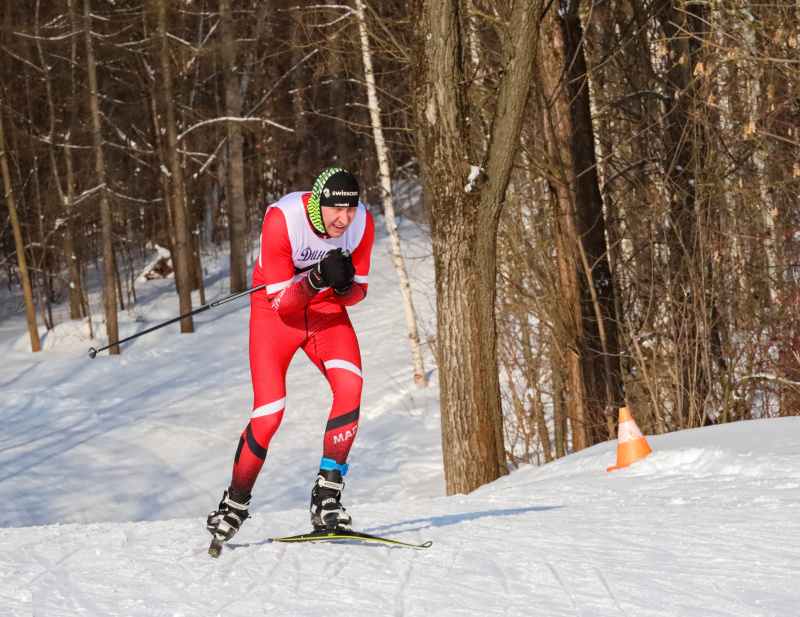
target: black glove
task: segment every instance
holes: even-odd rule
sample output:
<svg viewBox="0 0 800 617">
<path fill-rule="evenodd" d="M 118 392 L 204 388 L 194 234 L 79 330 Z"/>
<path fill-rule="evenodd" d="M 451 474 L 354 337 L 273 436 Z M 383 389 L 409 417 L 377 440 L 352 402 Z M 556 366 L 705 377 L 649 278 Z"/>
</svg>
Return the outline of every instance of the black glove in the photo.
<svg viewBox="0 0 800 617">
<path fill-rule="evenodd" d="M 356 271 L 352 261 L 351 255 L 348 251 L 344 251 L 342 255 L 342 259 L 345 265 L 347 277 L 347 281 L 345 285 L 334 285 L 334 291 L 339 294 L 344 294 L 350 289 L 353 283 Z"/>
<path fill-rule="evenodd" d="M 352 283 L 355 272 L 349 253 L 350 252 L 343 252 L 341 248 L 337 248 L 328 252 L 325 256 L 311 271 L 308 278 L 310 284 L 314 289 L 318 290 L 328 286 L 332 286 L 339 289 L 344 289 Z"/>
</svg>

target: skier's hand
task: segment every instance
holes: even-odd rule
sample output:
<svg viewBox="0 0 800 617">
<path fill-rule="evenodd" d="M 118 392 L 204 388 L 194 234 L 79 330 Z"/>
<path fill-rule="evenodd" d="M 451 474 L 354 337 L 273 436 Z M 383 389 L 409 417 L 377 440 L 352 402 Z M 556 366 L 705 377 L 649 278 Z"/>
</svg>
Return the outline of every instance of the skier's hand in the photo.
<svg viewBox="0 0 800 617">
<path fill-rule="evenodd" d="M 341 248 L 337 248 L 328 252 L 322 260 L 314 267 L 309 275 L 309 283 L 314 289 L 318 290 L 324 287 L 331 286 L 342 289 L 348 286 L 352 283 L 354 275 L 354 268 L 349 253 L 343 252 Z"/>
<path fill-rule="evenodd" d="M 355 267 L 352 262 L 352 257 L 349 251 L 344 251 L 343 254 L 342 260 L 345 266 L 346 272 L 346 284 L 342 285 L 340 284 L 334 285 L 334 291 L 339 294 L 343 294 L 350 290 L 353 283 L 355 275 Z"/>
</svg>

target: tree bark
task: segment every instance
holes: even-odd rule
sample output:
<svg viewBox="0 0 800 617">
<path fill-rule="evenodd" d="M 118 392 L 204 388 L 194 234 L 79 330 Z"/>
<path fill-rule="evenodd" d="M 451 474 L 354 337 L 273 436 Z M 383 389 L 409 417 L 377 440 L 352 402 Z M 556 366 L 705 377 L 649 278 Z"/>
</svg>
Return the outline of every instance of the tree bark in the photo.
<svg viewBox="0 0 800 617">
<path fill-rule="evenodd" d="M 465 42 L 463 5 L 456 0 L 416 0 L 415 9 L 414 103 L 416 119 L 417 151 L 430 218 L 436 276 L 438 349 L 441 395 L 444 466 L 448 494 L 467 493 L 507 473 L 502 425 L 502 411 L 498 370 L 495 314 L 497 226 L 516 152 L 529 88 L 536 43 L 537 0 L 517 0 L 512 10 L 503 52 L 504 75 L 500 78 L 493 121 L 484 160 L 470 166 L 477 148 L 470 141 L 467 81 L 464 70 Z"/>
<path fill-rule="evenodd" d="M 697 155 L 698 145 L 692 122 L 694 93 L 693 74 L 697 59 L 698 42 L 686 36 L 686 32 L 703 32 L 702 20 L 693 12 L 701 9 L 695 6 L 684 9 L 676 0 L 665 0 L 657 13 L 660 25 L 665 35 L 670 61 L 666 76 L 667 85 L 670 89 L 665 112 L 665 141 L 664 168 L 670 199 L 667 245 L 669 249 L 669 265 L 672 326 L 675 348 L 675 368 L 678 374 L 677 415 L 683 428 L 696 426 L 701 413 L 698 403 L 709 386 L 701 360 L 703 343 L 697 310 L 702 299 L 695 293 L 702 275 L 699 218 L 695 181 L 701 164 Z"/>
<path fill-rule="evenodd" d="M 44 229 L 44 216 L 42 208 L 42 204 L 41 189 L 39 179 L 39 166 L 38 157 L 34 156 L 32 173 L 35 191 L 37 207 L 39 235 L 39 258 L 33 264 L 36 274 L 35 278 L 38 301 L 43 322 L 47 330 L 50 331 L 54 328 L 50 298 L 48 292 L 47 277 L 45 270 L 47 259 L 47 244 Z M 42 293 L 42 286 L 45 290 L 44 296 Z M 47 313 L 44 312 L 47 307 Z"/>
<path fill-rule="evenodd" d="M 302 61 L 306 54 L 302 44 L 304 29 L 299 11 L 293 11 L 290 15 L 290 24 L 291 66 L 294 67 L 290 74 L 292 111 L 294 137 L 293 160 L 297 162 L 289 171 L 289 181 L 296 191 L 300 187 L 310 187 L 314 180 L 314 172 L 318 164 L 313 163 L 314 157 L 307 154 L 311 149 L 311 140 L 312 134 L 309 118 L 309 111 L 305 102 L 304 94 L 311 80 L 307 66 Z"/>
<path fill-rule="evenodd" d="M 115 275 L 114 266 L 111 211 L 106 188 L 106 179 L 102 132 L 99 105 L 99 95 L 92 32 L 92 21 L 90 0 L 84 0 L 84 27 L 92 119 L 93 139 L 95 155 L 95 169 L 98 185 L 102 187 L 100 191 L 100 203 L 102 246 L 103 254 L 104 300 L 108 338 L 110 355 L 118 355 L 120 350 L 118 345 L 114 345 L 119 339 L 116 302 Z"/>
<path fill-rule="evenodd" d="M 23 293 L 32 352 L 41 352 L 41 347 L 36 319 L 34 303 L 23 243 L 20 224 L 17 214 L 15 202 L 7 160 L 4 128 L 2 120 L 2 98 L 0 98 L 0 164 L 2 171 L 6 203 L 7 203 L 12 226 Z M 0 89 L 0 95 L 2 95 L 2 89 Z"/>
<path fill-rule="evenodd" d="M 616 408 L 623 405 L 622 384 L 613 279 L 608 259 L 602 196 L 600 191 L 595 152 L 587 70 L 583 46 L 583 30 L 578 13 L 580 0 L 556 2 L 544 17 L 540 74 L 547 110 L 548 155 L 556 198 L 557 232 L 559 251 L 559 279 L 568 308 L 565 327 L 571 398 L 574 450 L 611 438 L 608 422 Z"/>
<path fill-rule="evenodd" d="M 572 429 L 572 439 L 573 451 L 578 451 L 590 445 L 587 415 L 585 376 L 580 358 L 587 356 L 580 307 L 580 290 L 575 250 L 578 240 L 573 218 L 569 213 L 565 205 L 570 199 L 568 187 L 565 183 L 558 182 L 553 188 L 552 200 L 554 204 L 555 219 L 554 228 L 556 251 L 557 277 L 563 307 L 560 313 L 560 335 L 555 342 L 562 348 L 566 367 L 566 374 L 561 384 L 567 384 L 568 416 Z M 552 161 L 558 161 L 559 152 L 565 152 L 564 148 L 568 148 L 568 144 L 563 144 L 563 139 L 551 137 L 548 141 L 548 150 Z M 559 119 L 555 118 L 551 121 L 555 127 L 559 125 Z"/>
<path fill-rule="evenodd" d="M 71 314 L 75 319 L 75 313 L 72 308 L 73 298 L 77 299 L 79 306 L 78 317 L 83 313 L 89 321 L 90 335 L 92 331 L 91 318 L 86 307 L 85 292 L 82 282 L 81 270 L 82 266 L 79 256 L 75 249 L 76 214 L 75 209 L 75 178 L 71 142 L 71 129 L 64 137 L 65 146 L 64 151 L 66 167 L 66 186 L 67 190 L 65 206 L 66 215 L 65 252 L 69 251 L 68 260 L 68 270 L 70 281 L 70 292 Z M 77 60 L 77 50 L 78 40 L 77 36 L 71 36 L 71 47 L 70 90 L 73 100 L 77 100 L 77 90 L 75 76 L 75 71 Z M 78 32 L 78 26 L 72 0 L 67 0 L 72 32 Z M 76 114 L 72 113 L 70 117 L 72 122 Z"/>
<path fill-rule="evenodd" d="M 170 186 L 172 195 L 173 219 L 175 230 L 175 241 L 173 255 L 173 264 L 178 295 L 180 314 L 186 314 L 192 311 L 191 286 L 191 249 L 186 211 L 186 199 L 178 140 L 174 102 L 172 96 L 172 76 L 166 27 L 167 16 L 166 11 L 167 0 L 157 0 L 158 26 L 158 37 L 160 42 L 159 57 L 161 68 L 161 85 L 163 101 L 166 112 L 166 129 L 168 141 L 168 158 L 170 170 Z M 181 333 L 194 333 L 192 316 L 180 321 Z"/>
<path fill-rule="evenodd" d="M 243 291 L 247 288 L 246 240 L 246 206 L 244 190 L 244 170 L 242 150 L 242 137 L 240 124 L 236 122 L 227 122 L 228 165 L 227 174 L 227 198 L 230 239 L 230 292 L 235 293 Z M 241 85 L 237 77 L 234 29 L 230 0 L 220 0 L 219 8 L 220 20 L 222 67 L 225 77 L 225 93 L 226 115 L 230 117 L 241 117 L 242 103 L 240 91 Z"/>
<path fill-rule="evenodd" d="M 551 343 L 550 358 L 553 392 L 552 391 L 553 402 L 553 412 L 555 453 L 556 459 L 561 458 L 567 454 L 568 433 L 567 428 L 567 413 L 565 407 L 564 378 L 562 370 L 563 364 L 560 355 Z"/>
<path fill-rule="evenodd" d="M 65 210 L 64 231 L 62 235 L 62 251 L 67 267 L 69 284 L 70 306 L 70 313 L 71 319 L 77 319 L 81 317 L 81 295 L 80 270 L 74 248 L 72 212 L 72 199 L 74 195 L 74 189 L 69 184 L 69 173 L 67 191 L 65 195 L 55 156 L 54 140 L 56 121 L 56 115 L 50 73 L 50 67 L 47 63 L 43 52 L 39 28 L 39 15 L 41 0 L 36 0 L 35 11 L 35 29 L 37 50 L 44 78 L 49 116 L 48 150 L 53 177 L 59 197 L 60 202 Z M 69 131 L 62 139 L 66 142 L 65 151 L 68 155 L 69 147 Z M 73 35 L 71 44 L 74 51 L 76 43 Z M 72 2 L 68 1 L 68 8 L 72 15 Z"/>
<path fill-rule="evenodd" d="M 363 2 L 359 0 L 355 0 L 359 29 L 372 130 L 378 160 L 381 185 L 383 192 L 383 202 L 386 225 L 391 243 L 391 253 L 399 282 L 411 348 L 414 371 L 414 381 L 417 388 L 427 388 L 427 382 L 421 348 L 416 316 L 412 299 L 411 290 L 401 251 L 395 216 L 388 150 L 383 132 L 380 103 L 378 98 Z"/>
<path fill-rule="evenodd" d="M 584 34 L 578 11 L 580 2 L 576 0 L 570 3 L 562 19 L 566 57 L 570 60 L 566 69 L 572 135 L 571 144 L 575 183 L 574 188 L 577 224 L 580 235 L 579 249 L 582 268 L 582 317 L 588 337 L 588 357 L 585 363 L 592 366 L 599 375 L 589 396 L 589 407 L 598 414 L 592 421 L 593 443 L 614 437 L 612 420 L 610 432 L 602 423 L 616 417 L 617 409 L 625 405 L 619 356 L 618 325 L 615 303 L 615 285 L 608 256 L 605 219 L 595 151 L 595 139 L 591 110 L 588 75 L 583 45 Z"/>
<path fill-rule="evenodd" d="M 81 266 L 79 257 L 75 249 L 75 211 L 74 206 L 75 194 L 74 173 L 71 149 L 68 137 L 66 137 L 65 156 L 67 170 L 66 179 L 67 191 L 64 204 L 65 212 L 64 252 L 67 264 L 70 292 L 70 303 L 71 319 L 81 318 L 83 311 L 83 289 L 81 281 Z"/>
<path fill-rule="evenodd" d="M 545 463 L 553 461 L 552 446 L 550 436 L 546 421 L 539 388 L 541 362 L 540 357 L 535 357 L 531 341 L 531 333 L 527 314 L 523 313 L 517 315 L 520 325 L 522 355 L 525 365 L 528 387 L 535 390 L 535 394 L 529 394 L 529 399 L 531 410 L 545 458 Z"/>
</svg>

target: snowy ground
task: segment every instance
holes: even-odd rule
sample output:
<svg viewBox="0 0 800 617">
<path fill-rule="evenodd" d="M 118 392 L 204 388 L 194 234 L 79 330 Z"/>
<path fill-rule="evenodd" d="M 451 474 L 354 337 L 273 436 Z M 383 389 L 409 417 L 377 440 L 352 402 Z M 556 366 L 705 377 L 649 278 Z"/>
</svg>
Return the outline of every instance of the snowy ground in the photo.
<svg viewBox="0 0 800 617">
<path fill-rule="evenodd" d="M 648 438 L 655 453 L 627 470 L 604 472 L 615 461 L 615 442 L 602 444 L 543 467 L 522 469 L 468 496 L 444 497 L 435 370 L 429 391 L 414 392 L 401 305 L 385 237 L 376 244 L 368 301 L 350 311 L 363 348 L 365 384 L 362 424 L 352 454 L 345 502 L 360 529 L 410 542 L 434 541 L 428 550 L 359 545 L 275 545 L 266 538 L 308 530 L 307 499 L 319 460 L 330 395 L 320 375 L 301 353 L 290 368 L 287 412 L 256 488 L 249 521 L 217 561 L 208 557 L 204 519 L 228 483 L 232 456 L 252 405 L 247 357 L 248 303 L 230 304 L 199 315 L 194 336 L 178 336 L 176 326 L 140 338 L 116 357 L 87 358 L 90 342 L 77 322 L 63 324 L 45 338 L 45 353 L 33 355 L 26 351 L 27 334 L 18 300 L 0 291 L 0 528 L 0 615 L 308 615 L 559 615 L 792 616 L 800 614 L 800 452 L 800 418 L 755 421 Z M 170 281 L 140 283 L 138 314 L 124 318 L 123 337 L 176 314 L 177 299 L 161 294 Z M 410 262 L 419 310 L 430 325 L 430 302 L 421 292 L 432 279 L 429 259 Z M 224 271 L 211 269 L 208 299 L 227 295 Z M 427 251 L 422 241 L 413 252 Z"/>
</svg>

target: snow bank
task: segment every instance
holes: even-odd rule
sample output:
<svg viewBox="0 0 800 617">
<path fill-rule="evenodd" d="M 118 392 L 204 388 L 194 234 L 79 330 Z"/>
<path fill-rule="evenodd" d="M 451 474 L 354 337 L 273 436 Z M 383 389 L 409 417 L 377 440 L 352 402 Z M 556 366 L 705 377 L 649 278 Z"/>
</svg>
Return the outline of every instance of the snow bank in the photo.
<svg viewBox="0 0 800 617">
<path fill-rule="evenodd" d="M 654 452 L 646 458 L 613 474 L 626 478 L 643 476 L 651 479 L 672 477 L 699 479 L 703 478 L 733 476 L 742 479 L 763 480 L 800 479 L 800 449 L 796 446 L 800 435 L 800 417 L 785 417 L 756 422 L 736 423 L 683 431 L 659 436 L 645 436 Z M 597 445 L 540 468 L 527 468 L 521 471 L 532 476 L 531 482 L 584 472 L 595 475 L 616 462 L 616 440 Z"/>
<path fill-rule="evenodd" d="M 754 421 L 651 438 L 655 454 L 628 469 L 606 474 L 612 450 L 604 444 L 542 468 L 526 468 L 466 496 L 406 501 L 347 502 L 360 528 L 411 542 L 433 540 L 434 546 L 423 551 L 370 545 L 275 545 L 267 538 L 306 530 L 308 523 L 305 507 L 277 512 L 259 508 L 218 560 L 209 559 L 202 517 L 141 523 L 58 525 L 0 530 L 0 602 L 9 615 L 222 615 L 239 614 L 321 615 L 563 615 L 766 616 L 798 614 L 796 585 L 800 556 L 800 491 L 787 472 L 776 474 L 784 461 L 796 470 L 797 455 L 793 453 L 800 421 L 792 419 Z M 759 475 L 733 473 L 751 442 L 764 462 Z M 414 480 L 397 475 L 395 486 L 409 492 Z M 389 417 L 389 405 L 374 421 Z"/>
</svg>

